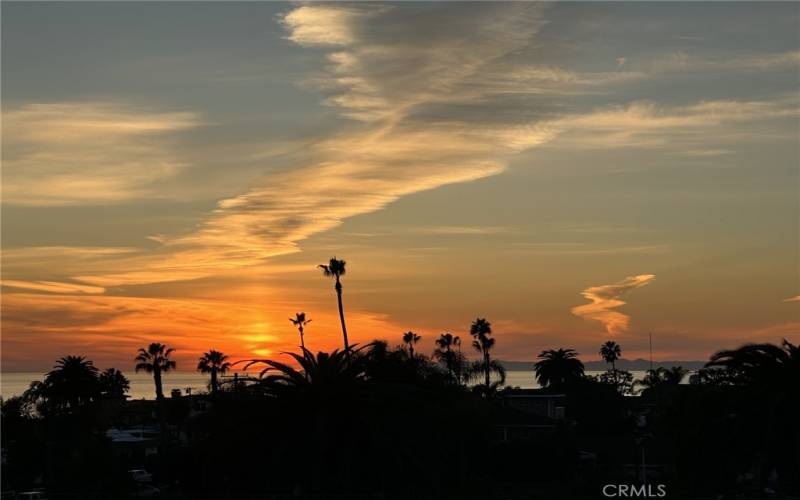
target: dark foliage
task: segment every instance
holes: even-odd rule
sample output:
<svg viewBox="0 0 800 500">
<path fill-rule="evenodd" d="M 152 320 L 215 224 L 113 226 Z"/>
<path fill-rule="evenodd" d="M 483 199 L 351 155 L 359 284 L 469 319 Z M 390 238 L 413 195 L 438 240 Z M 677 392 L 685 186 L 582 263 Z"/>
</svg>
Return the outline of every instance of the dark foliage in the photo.
<svg viewBox="0 0 800 500">
<path fill-rule="evenodd" d="M 640 396 L 625 396 L 617 384 L 621 376 L 612 369 L 603 380 L 586 377 L 574 350 L 555 349 L 542 352 L 536 374 L 548 389 L 540 390 L 494 389 L 476 394 L 464 385 L 450 355 L 458 345 L 443 335 L 432 361 L 424 355 L 378 341 L 342 351 L 289 353 L 288 361 L 258 359 L 239 363 L 262 366 L 261 376 L 226 385 L 215 394 L 124 404 L 142 409 L 140 426 L 161 426 L 157 456 L 130 458 L 106 438 L 105 431 L 121 421 L 107 410 L 108 395 L 120 390 L 123 375 L 112 369 L 99 374 L 88 359 L 73 356 L 65 358 L 23 397 L 2 402 L 3 448 L 8 459 L 3 466 L 3 489 L 22 489 L 44 484 L 54 498 L 127 498 L 142 491 L 129 477 L 127 469 L 145 467 L 152 472 L 164 498 L 262 498 L 274 495 L 302 499 L 321 498 L 446 499 L 557 498 L 593 498 L 608 481 L 624 484 L 642 482 L 637 463 L 646 455 L 649 481 L 667 483 L 674 498 L 757 497 L 768 489 L 784 496 L 800 493 L 798 470 L 800 445 L 795 346 L 761 344 L 718 353 L 690 384 L 678 384 L 687 375 L 683 369 L 653 370 L 641 382 L 645 389 Z M 513 406 L 519 397 L 545 398 L 558 407 L 533 416 Z M 484 377 L 485 358 L 475 365 L 480 378 Z M 165 361 L 168 349 L 154 349 Z"/>
</svg>

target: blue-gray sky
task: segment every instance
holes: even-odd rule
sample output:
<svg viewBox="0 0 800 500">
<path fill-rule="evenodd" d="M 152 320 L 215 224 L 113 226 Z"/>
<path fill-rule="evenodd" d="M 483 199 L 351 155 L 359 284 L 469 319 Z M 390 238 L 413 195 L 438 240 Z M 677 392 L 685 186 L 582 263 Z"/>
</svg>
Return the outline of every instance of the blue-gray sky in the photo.
<svg viewBox="0 0 800 500">
<path fill-rule="evenodd" d="M 715 350 L 749 341 L 798 340 L 798 193 L 800 48 L 798 3 L 226 3 L 4 2 L 2 6 L 3 190 L 3 369 L 48 365 L 55 356 L 76 352 L 124 366 L 132 349 L 155 338 L 175 346 L 188 359 L 214 345 L 239 356 L 276 353 L 297 343 L 287 317 L 303 309 L 315 320 L 308 340 L 325 349 L 339 342 L 333 293 L 314 266 L 334 254 L 347 259 L 346 304 L 355 339 L 394 338 L 410 328 L 423 334 L 423 348 L 445 329 L 463 334 L 477 315 L 493 321 L 501 358 L 531 359 L 542 348 L 573 346 L 591 358 L 600 342 L 614 337 L 631 356 L 643 353 L 651 330 L 662 358 L 703 358 Z"/>
</svg>

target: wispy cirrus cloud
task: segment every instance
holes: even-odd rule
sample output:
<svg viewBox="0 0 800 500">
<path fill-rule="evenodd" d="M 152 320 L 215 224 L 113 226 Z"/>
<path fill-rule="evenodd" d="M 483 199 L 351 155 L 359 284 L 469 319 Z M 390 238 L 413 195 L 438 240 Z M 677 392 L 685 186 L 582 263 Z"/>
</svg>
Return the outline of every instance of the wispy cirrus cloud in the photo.
<svg viewBox="0 0 800 500">
<path fill-rule="evenodd" d="M 781 301 L 784 302 L 800 302 L 800 295 L 798 295 L 796 296 L 790 297 L 783 300 Z"/>
<path fill-rule="evenodd" d="M 779 98 L 773 101 L 748 101 L 720 100 L 704 101 L 682 106 L 666 106 L 650 101 L 637 101 L 624 105 L 601 107 L 586 113 L 566 115 L 548 123 L 548 128 L 558 134 L 560 144 L 572 147 L 579 146 L 584 148 L 641 147 L 657 148 L 678 146 L 707 150 L 709 141 L 719 143 L 740 141 L 746 138 L 752 140 L 752 131 L 737 128 L 743 124 L 800 117 L 800 107 L 793 98 Z M 712 152 L 719 153 L 719 148 L 713 148 Z"/>
<path fill-rule="evenodd" d="M 572 314 L 587 320 L 597 321 L 603 324 L 607 333 L 612 334 L 624 333 L 629 327 L 630 317 L 615 310 L 626 303 L 620 297 L 632 290 L 642 287 L 650 283 L 655 279 L 655 275 L 649 274 L 630 276 L 615 284 L 594 286 L 586 289 L 580 293 L 592 303 L 574 307 L 571 310 Z"/>
<path fill-rule="evenodd" d="M 400 197 L 452 183 L 471 181 L 503 172 L 508 156 L 549 142 L 566 131 L 580 131 L 581 137 L 596 136 L 594 144 L 627 145 L 670 140 L 672 133 L 688 126 L 711 126 L 769 111 L 779 113 L 766 103 L 709 102 L 681 108 L 660 108 L 652 103 L 637 103 L 624 107 L 601 108 L 591 112 L 530 121 L 511 113 L 499 118 L 491 109 L 505 104 L 508 93 L 501 91 L 510 83 L 523 91 L 531 78 L 560 84 L 565 80 L 585 83 L 592 79 L 558 69 L 530 67 L 498 88 L 498 77 L 508 65 L 503 58 L 529 45 L 545 20 L 543 6 L 527 4 L 482 4 L 486 16 L 456 12 L 441 6 L 431 8 L 421 24 L 416 11 L 399 6 L 302 6 L 283 16 L 289 39 L 303 46 L 325 49 L 326 69 L 312 80 L 327 96 L 325 103 L 339 110 L 343 116 L 365 123 L 315 143 L 309 150 L 319 162 L 270 176 L 262 186 L 220 202 L 217 210 L 196 233 L 168 241 L 167 246 L 180 247 L 186 245 L 206 256 L 212 249 L 228 263 L 252 261 L 297 251 L 299 242 L 311 235 L 331 229 L 349 217 L 378 210 Z M 477 124 L 459 106 L 476 106 L 476 102 L 489 118 Z M 445 119 L 434 112 L 442 105 L 450 106 Z M 638 76 L 607 74 L 600 79 L 630 78 Z M 405 16 L 414 16 L 415 23 L 404 24 Z"/>
<path fill-rule="evenodd" d="M 706 101 L 682 106 L 666 106 L 644 101 L 598 108 L 583 112 L 540 104 L 522 113 L 514 96 L 543 86 L 554 89 L 616 82 L 643 76 L 633 69 L 588 73 L 544 65 L 513 63 L 521 51 L 530 51 L 545 20 L 547 5 L 526 3 L 488 3 L 457 11 L 444 4 L 426 6 L 422 17 L 416 4 L 311 4 L 294 7 L 281 17 L 288 41 L 319 52 L 322 68 L 305 82 L 323 94 L 323 102 L 347 119 L 336 133 L 306 145 L 302 164 L 266 174 L 241 194 L 221 200 L 214 211 L 191 232 L 179 236 L 160 235 L 153 239 L 161 245 L 147 256 L 124 257 L 115 271 L 97 270 L 74 275 L 80 280 L 96 287 L 193 279 L 217 272 L 253 265 L 272 257 L 297 252 L 302 241 L 312 235 L 332 229 L 351 217 L 379 210 L 401 197 L 450 184 L 477 180 L 503 172 L 513 155 L 555 141 L 567 147 L 663 147 L 675 143 L 688 150 L 712 134 L 728 133 L 731 124 L 797 115 L 797 107 L 781 102 Z M 131 197 L 141 182 L 118 175 Z M 161 131 L 189 126 L 197 117 L 183 117 Z"/>
<path fill-rule="evenodd" d="M 105 289 L 101 287 L 92 286 L 80 284 L 50 281 L 36 281 L 14 280 L 2 280 L 0 283 L 2 286 L 43 292 L 65 294 L 97 294 L 104 293 Z"/>
<path fill-rule="evenodd" d="M 467 236 L 476 235 L 480 236 L 485 235 L 505 234 L 519 231 L 516 228 L 507 226 L 472 226 L 465 225 L 461 226 L 437 226 L 412 228 L 412 232 L 423 234 L 441 235 L 450 236 L 458 236 L 463 235 Z"/>
<path fill-rule="evenodd" d="M 187 112 L 169 113 L 144 112 L 121 104 L 97 102 L 28 103 L 3 113 L 3 152 L 4 174 L 2 191 L 4 204 L 42 206 L 110 204 L 157 194 L 156 182 L 174 175 L 187 165 L 168 147 L 167 139 L 169 134 L 201 125 L 197 114 Z"/>
<path fill-rule="evenodd" d="M 389 6 L 328 4 L 299 6 L 282 17 L 288 39 L 302 46 L 324 49 L 325 70 L 315 77 L 315 83 L 327 96 L 324 103 L 339 110 L 342 116 L 353 120 L 338 133 L 308 146 L 309 163 L 265 176 L 260 183 L 240 195 L 219 201 L 217 209 L 194 232 L 173 238 L 159 236 L 161 251 L 145 269 L 102 275 L 80 275 L 80 279 L 98 286 L 172 279 L 190 279 L 214 271 L 252 265 L 270 257 L 298 251 L 298 243 L 311 235 L 334 228 L 347 218 L 378 210 L 400 197 L 454 183 L 471 181 L 503 172 L 508 156 L 551 140 L 552 131 L 534 124 L 505 120 L 478 124 L 457 114 L 445 119 L 425 115 L 432 105 L 472 95 L 471 84 L 465 83 L 488 65 L 528 44 L 543 22 L 541 4 L 484 4 L 468 12 L 457 12 L 443 6 L 431 6 L 424 21 L 405 24 L 404 18 L 420 20 L 415 9 L 400 5 Z"/>
<path fill-rule="evenodd" d="M 800 68 L 800 51 L 795 50 L 774 53 L 746 54 L 733 54 L 729 57 L 719 57 L 711 59 L 701 54 L 692 54 L 685 51 L 676 51 L 668 56 L 655 60 L 651 66 L 650 73 L 657 74 L 678 71 L 707 72 L 751 72 L 777 68 Z"/>
</svg>

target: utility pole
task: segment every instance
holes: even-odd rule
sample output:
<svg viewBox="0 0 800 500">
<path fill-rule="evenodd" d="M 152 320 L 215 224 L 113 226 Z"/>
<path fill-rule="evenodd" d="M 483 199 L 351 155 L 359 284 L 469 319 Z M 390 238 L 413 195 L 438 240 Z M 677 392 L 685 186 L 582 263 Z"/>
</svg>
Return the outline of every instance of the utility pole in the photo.
<svg viewBox="0 0 800 500">
<path fill-rule="evenodd" d="M 649 341 L 650 361 L 650 370 L 652 373 L 653 367 L 653 361 L 652 342 L 652 332 L 649 332 Z"/>
</svg>

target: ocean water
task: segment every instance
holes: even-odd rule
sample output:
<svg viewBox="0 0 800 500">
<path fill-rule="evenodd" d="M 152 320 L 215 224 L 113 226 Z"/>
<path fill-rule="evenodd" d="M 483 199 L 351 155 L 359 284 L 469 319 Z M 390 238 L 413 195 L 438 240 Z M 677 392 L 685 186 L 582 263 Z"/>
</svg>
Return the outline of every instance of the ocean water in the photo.
<svg viewBox="0 0 800 500">
<path fill-rule="evenodd" d="M 207 375 L 189 372 L 172 372 L 162 376 L 164 394 L 169 397 L 172 389 L 176 388 L 184 392 L 186 388 L 191 388 L 192 392 L 206 392 L 209 379 Z M 4 399 L 13 396 L 19 396 L 27 389 L 32 381 L 41 381 L 45 375 L 41 373 L 15 372 L 2 372 L 0 376 L 0 394 Z M 152 375 L 145 373 L 131 373 L 125 372 L 125 376 L 130 380 L 130 390 L 128 394 L 132 399 L 155 399 L 155 387 Z"/>
<path fill-rule="evenodd" d="M 173 372 L 165 374 L 162 379 L 165 394 L 168 398 L 173 389 L 180 389 L 183 393 L 189 387 L 193 393 L 208 391 L 209 379 L 207 375 L 189 372 Z M 43 380 L 43 373 L 23 372 L 5 372 L 0 374 L 0 396 L 7 398 L 21 395 L 29 386 L 32 381 Z M 130 386 L 129 396 L 133 399 L 155 399 L 154 383 L 151 375 L 144 373 L 124 373 L 130 381 Z M 539 388 L 531 371 L 507 371 L 506 385 L 524 388 Z M 633 371 L 634 378 L 638 379 L 644 377 L 645 371 Z M 601 371 L 586 371 L 587 375 L 596 375 L 602 373 Z"/>
<path fill-rule="evenodd" d="M 536 381 L 532 370 L 528 371 L 515 370 L 513 371 L 507 371 L 505 385 L 507 386 L 525 388 L 539 388 L 540 386 Z M 644 371 L 631 371 L 635 380 L 643 378 L 647 372 Z M 598 371 L 588 370 L 584 373 L 589 376 L 595 376 L 604 373 L 604 371 Z M 684 381 L 685 381 L 689 378 L 687 377 Z"/>
</svg>

